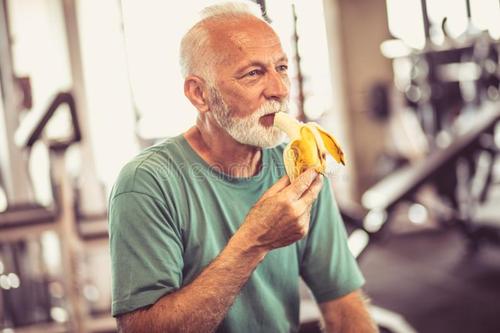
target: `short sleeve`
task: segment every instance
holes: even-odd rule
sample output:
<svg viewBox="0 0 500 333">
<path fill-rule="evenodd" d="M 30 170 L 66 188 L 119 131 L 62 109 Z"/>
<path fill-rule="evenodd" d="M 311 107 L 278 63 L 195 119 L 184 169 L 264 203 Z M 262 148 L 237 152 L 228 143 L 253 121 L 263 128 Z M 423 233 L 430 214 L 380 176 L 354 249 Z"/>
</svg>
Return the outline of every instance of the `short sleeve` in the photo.
<svg viewBox="0 0 500 333">
<path fill-rule="evenodd" d="M 183 259 L 182 254 L 183 250 L 181 232 L 172 219 L 172 214 L 163 202 L 147 194 L 135 192 L 125 192 L 114 196 L 110 201 L 109 212 L 110 244 L 112 271 L 112 313 L 114 317 L 154 303 L 164 295 L 179 288 L 182 280 Z"/>
<path fill-rule="evenodd" d="M 329 180 L 325 179 L 323 188 L 313 208 L 311 215 L 311 224 L 301 262 L 301 276 L 311 290 L 317 302 L 320 303 L 340 297 L 361 287 L 365 282 L 355 259 L 348 248 L 347 234 L 335 200 L 332 193 Z"/>
</svg>

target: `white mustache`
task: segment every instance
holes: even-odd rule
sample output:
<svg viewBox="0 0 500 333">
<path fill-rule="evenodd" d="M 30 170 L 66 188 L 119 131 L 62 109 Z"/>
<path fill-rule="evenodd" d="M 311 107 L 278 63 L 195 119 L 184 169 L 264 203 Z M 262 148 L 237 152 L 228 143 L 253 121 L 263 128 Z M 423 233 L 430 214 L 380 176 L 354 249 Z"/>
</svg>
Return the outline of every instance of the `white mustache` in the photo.
<svg viewBox="0 0 500 333">
<path fill-rule="evenodd" d="M 272 100 L 274 101 L 268 101 L 263 104 L 257 111 L 257 116 L 260 117 L 267 115 L 273 114 L 279 112 L 288 112 L 288 100 L 278 101 Z"/>
</svg>

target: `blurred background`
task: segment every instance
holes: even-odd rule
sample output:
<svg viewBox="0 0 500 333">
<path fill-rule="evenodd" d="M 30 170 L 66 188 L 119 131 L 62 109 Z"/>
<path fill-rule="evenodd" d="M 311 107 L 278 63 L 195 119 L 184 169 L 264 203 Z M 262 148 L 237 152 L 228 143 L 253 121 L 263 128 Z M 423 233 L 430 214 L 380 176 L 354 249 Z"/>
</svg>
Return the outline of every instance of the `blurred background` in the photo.
<svg viewBox="0 0 500 333">
<path fill-rule="evenodd" d="M 494 0 L 258 0 L 268 19 L 279 33 L 291 61 L 290 76 L 292 81 L 291 112 L 302 121 L 316 121 L 334 133 L 347 153 L 347 168 L 331 163 L 329 175 L 349 233 L 349 245 L 367 279 L 365 289 L 372 301 L 372 313 L 383 332 L 500 332 L 500 164 L 498 157 L 500 142 L 500 1 Z M 106 213 L 107 197 L 121 166 L 145 147 L 184 131 L 195 122 L 196 113 L 183 95 L 183 84 L 178 65 L 178 42 L 202 6 L 213 1 L 187 0 L 177 2 L 153 0 L 0 0 L 0 332 L 117 332 L 110 314 L 110 271 Z M 302 332 L 317 332 L 319 313 L 304 287 L 301 311 Z"/>
</svg>

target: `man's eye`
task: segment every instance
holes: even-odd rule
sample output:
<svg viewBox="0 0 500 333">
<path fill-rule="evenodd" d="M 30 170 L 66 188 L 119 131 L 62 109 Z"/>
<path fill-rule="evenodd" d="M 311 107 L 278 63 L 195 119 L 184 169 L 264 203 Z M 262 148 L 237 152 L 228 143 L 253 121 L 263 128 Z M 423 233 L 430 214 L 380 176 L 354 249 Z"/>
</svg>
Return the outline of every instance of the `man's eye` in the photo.
<svg viewBox="0 0 500 333">
<path fill-rule="evenodd" d="M 286 72 L 288 70 L 288 66 L 286 65 L 282 65 L 278 66 L 277 70 L 280 72 Z"/>
<path fill-rule="evenodd" d="M 248 71 L 247 76 L 252 77 L 254 77 L 260 74 L 260 71 L 258 70 L 253 70 L 249 72 Z"/>
</svg>

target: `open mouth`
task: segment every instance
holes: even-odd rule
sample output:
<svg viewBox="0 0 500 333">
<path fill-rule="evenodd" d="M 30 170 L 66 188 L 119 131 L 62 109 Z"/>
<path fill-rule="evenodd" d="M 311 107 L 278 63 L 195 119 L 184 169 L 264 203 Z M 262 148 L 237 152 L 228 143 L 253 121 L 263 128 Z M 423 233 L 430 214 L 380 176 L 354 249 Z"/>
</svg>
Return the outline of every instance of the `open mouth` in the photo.
<svg viewBox="0 0 500 333">
<path fill-rule="evenodd" d="M 273 112 L 272 114 L 268 114 L 261 117 L 260 116 L 259 122 L 265 127 L 272 127 L 274 123 L 274 118 L 275 114 Z"/>
</svg>

